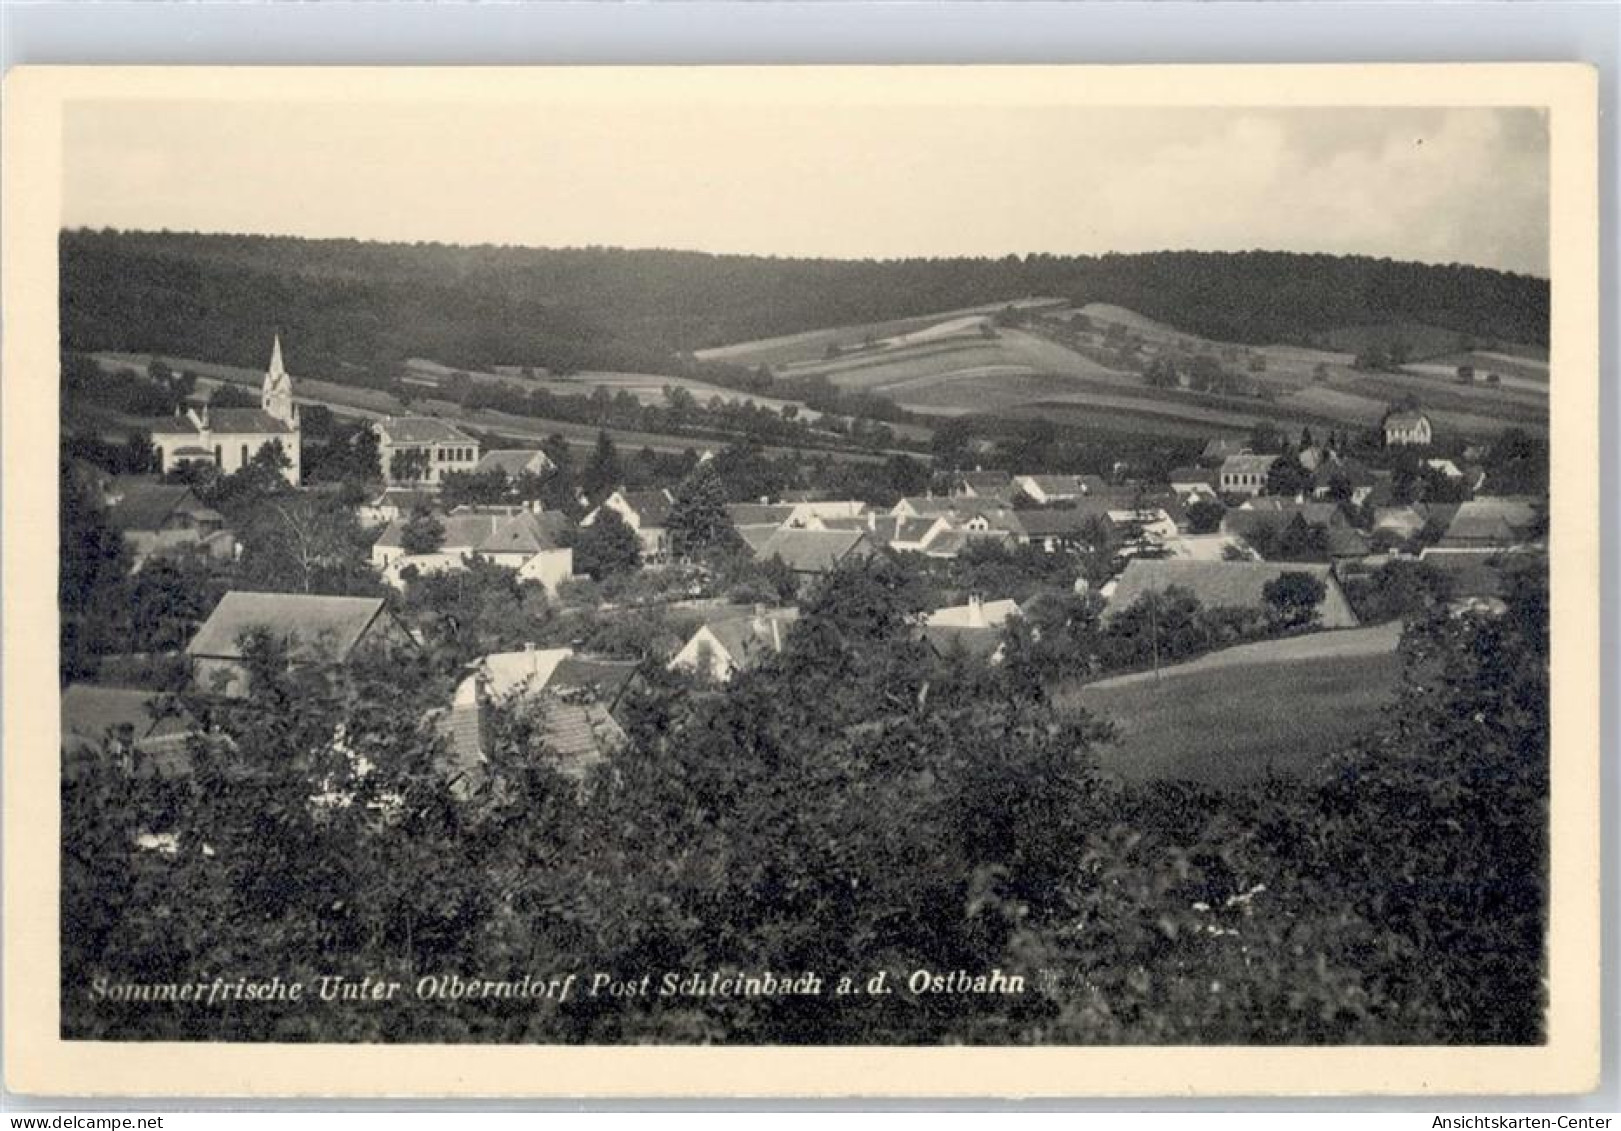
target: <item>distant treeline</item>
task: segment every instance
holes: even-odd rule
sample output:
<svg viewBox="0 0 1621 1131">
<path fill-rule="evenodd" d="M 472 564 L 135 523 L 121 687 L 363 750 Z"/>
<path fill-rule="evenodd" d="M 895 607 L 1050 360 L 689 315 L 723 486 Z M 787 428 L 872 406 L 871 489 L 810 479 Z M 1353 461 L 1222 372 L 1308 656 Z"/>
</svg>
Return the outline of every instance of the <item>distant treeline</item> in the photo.
<svg viewBox="0 0 1621 1131">
<path fill-rule="evenodd" d="M 284 332 L 295 370 L 335 379 L 421 355 L 465 368 L 528 364 L 565 372 L 586 368 L 669 372 L 695 369 L 689 353 L 709 346 L 839 325 L 887 320 L 1033 295 L 1118 304 L 1200 336 L 1241 343 L 1308 342 L 1341 327 L 1412 321 L 1490 340 L 1545 345 L 1548 337 L 1549 281 L 1474 267 L 1425 265 L 1359 257 L 1260 252 L 843 261 L 769 258 L 655 250 L 471 247 L 232 235 L 72 231 L 61 236 L 62 346 L 74 350 L 126 350 L 260 366 L 271 331 Z"/>
</svg>

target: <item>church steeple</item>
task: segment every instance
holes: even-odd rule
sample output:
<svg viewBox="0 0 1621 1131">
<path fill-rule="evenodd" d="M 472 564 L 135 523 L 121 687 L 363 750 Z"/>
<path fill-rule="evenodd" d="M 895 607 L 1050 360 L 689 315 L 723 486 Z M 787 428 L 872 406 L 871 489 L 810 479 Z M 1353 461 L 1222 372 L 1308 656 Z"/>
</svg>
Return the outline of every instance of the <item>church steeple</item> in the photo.
<svg viewBox="0 0 1621 1131">
<path fill-rule="evenodd" d="M 294 429 L 298 427 L 296 407 L 294 403 L 290 376 L 284 367 L 279 332 L 274 336 L 272 354 L 262 387 L 261 405 L 264 411 Z"/>
</svg>

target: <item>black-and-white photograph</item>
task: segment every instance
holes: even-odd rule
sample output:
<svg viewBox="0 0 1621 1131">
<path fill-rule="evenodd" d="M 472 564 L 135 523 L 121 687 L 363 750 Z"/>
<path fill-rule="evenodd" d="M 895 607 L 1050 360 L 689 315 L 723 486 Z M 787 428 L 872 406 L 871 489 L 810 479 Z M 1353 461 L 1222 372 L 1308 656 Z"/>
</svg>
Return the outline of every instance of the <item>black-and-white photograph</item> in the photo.
<svg viewBox="0 0 1621 1131">
<path fill-rule="evenodd" d="M 1548 1039 L 1550 872 L 1550 387 L 1550 202 L 1550 115 L 1541 105 L 1201 104 L 1111 105 L 753 100 L 742 81 L 731 101 L 696 106 L 632 97 L 564 101 L 259 97 L 77 100 L 63 110 L 59 296 L 60 1037 L 65 1041 L 499 1045 L 986 1046 L 1540 1046 Z"/>
</svg>

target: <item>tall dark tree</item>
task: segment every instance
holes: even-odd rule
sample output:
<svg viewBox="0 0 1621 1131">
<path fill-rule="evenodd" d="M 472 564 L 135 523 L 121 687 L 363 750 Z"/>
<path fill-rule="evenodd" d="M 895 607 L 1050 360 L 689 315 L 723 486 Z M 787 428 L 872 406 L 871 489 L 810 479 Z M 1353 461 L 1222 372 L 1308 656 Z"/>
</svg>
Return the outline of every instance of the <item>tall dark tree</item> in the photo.
<svg viewBox="0 0 1621 1131">
<path fill-rule="evenodd" d="M 740 545 L 741 540 L 727 510 L 725 489 L 713 461 L 700 464 L 676 487 L 666 523 L 671 555 L 678 559 L 689 560 L 734 550 Z"/>
<path fill-rule="evenodd" d="M 624 472 L 612 437 L 604 430 L 599 430 L 591 456 L 580 478 L 579 485 L 582 492 L 592 503 L 598 503 L 623 483 Z"/>
</svg>

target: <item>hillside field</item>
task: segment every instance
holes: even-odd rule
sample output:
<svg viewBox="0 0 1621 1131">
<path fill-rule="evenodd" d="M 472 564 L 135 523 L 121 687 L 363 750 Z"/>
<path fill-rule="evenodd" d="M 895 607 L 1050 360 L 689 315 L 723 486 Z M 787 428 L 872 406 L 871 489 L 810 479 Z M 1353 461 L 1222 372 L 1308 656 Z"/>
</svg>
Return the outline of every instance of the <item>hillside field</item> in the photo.
<svg viewBox="0 0 1621 1131">
<path fill-rule="evenodd" d="M 1391 700 L 1400 674 L 1399 625 L 1391 624 L 1244 645 L 1153 673 L 1138 673 L 1060 690 L 1057 701 L 1086 709 L 1116 725 L 1119 738 L 1097 751 L 1101 767 L 1130 780 L 1188 780 L 1215 786 L 1235 785 L 1275 774 L 1306 776 L 1317 772 L 1325 759 L 1380 719 Z"/>
</svg>

